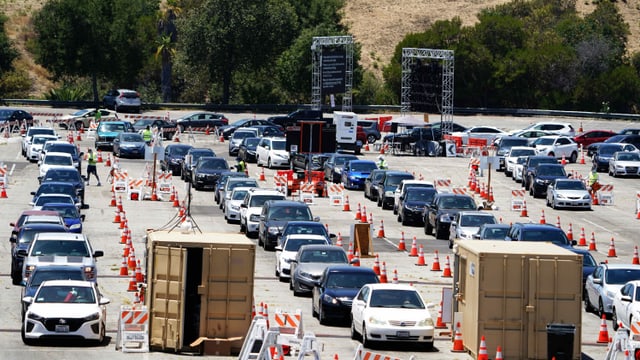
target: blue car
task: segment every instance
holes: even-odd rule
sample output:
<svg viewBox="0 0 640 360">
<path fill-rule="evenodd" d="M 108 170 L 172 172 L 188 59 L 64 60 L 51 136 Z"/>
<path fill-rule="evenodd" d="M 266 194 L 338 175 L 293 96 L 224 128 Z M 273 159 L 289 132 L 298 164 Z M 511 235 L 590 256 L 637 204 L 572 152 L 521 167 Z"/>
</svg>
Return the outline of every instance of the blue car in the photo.
<svg viewBox="0 0 640 360">
<path fill-rule="evenodd" d="M 373 170 L 377 169 L 377 166 L 375 162 L 370 160 L 352 160 L 346 162 L 343 167 L 341 173 L 341 181 L 345 188 L 352 189 L 363 189 L 365 180 Z"/>
<path fill-rule="evenodd" d="M 379 279 L 375 273 L 371 268 L 361 267 L 357 267 L 346 265 L 331 265 L 326 268 L 322 274 L 319 280 L 316 281 L 312 294 L 312 315 L 318 318 L 321 324 L 325 324 L 330 320 L 335 320 L 342 323 L 348 322 L 350 319 L 351 306 L 353 299 L 363 285 L 367 284 L 378 283 Z"/>
<path fill-rule="evenodd" d="M 43 184 L 49 182 L 63 182 L 72 184 L 75 188 L 77 192 L 84 209 L 85 205 L 84 199 L 85 189 L 85 183 L 86 177 L 82 176 L 79 171 L 75 169 L 63 168 L 53 168 L 48 170 L 44 177 L 38 179 L 42 185 Z"/>
<path fill-rule="evenodd" d="M 145 154 L 145 149 L 146 143 L 143 139 L 142 135 L 135 133 L 128 133 L 124 132 L 118 134 L 116 138 L 113 141 L 113 150 L 114 156 L 120 157 L 122 158 L 126 157 L 131 158 L 144 158 Z"/>
<path fill-rule="evenodd" d="M 76 207 L 69 204 L 63 203 L 46 203 L 42 208 L 42 210 L 48 210 L 57 211 L 63 218 L 66 225 L 70 232 L 75 233 L 82 233 L 83 228 L 82 224 L 85 218 L 84 214 L 80 214 Z"/>
</svg>

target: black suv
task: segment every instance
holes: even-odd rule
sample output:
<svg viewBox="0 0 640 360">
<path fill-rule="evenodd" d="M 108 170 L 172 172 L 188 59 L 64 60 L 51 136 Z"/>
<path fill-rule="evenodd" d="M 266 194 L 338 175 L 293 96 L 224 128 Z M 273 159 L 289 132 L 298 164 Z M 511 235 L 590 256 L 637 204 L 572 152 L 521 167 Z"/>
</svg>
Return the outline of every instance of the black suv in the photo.
<svg viewBox="0 0 640 360">
<path fill-rule="evenodd" d="M 505 240 L 512 241 L 526 241 L 549 242 L 560 246 L 569 248 L 578 243 L 574 240 L 570 240 L 562 229 L 550 224 L 520 223 L 514 223 L 509 230 Z"/>
<path fill-rule="evenodd" d="M 528 191 L 530 183 L 529 181 L 532 176 L 535 177 L 536 167 L 540 164 L 546 163 L 547 164 L 557 164 L 558 162 L 556 158 L 552 156 L 538 155 L 534 156 L 529 156 L 526 161 L 523 167 L 522 178 L 522 186 Z"/>
<path fill-rule="evenodd" d="M 214 157 L 216 156 L 215 152 L 211 149 L 207 148 L 192 148 L 188 150 L 182 163 L 181 175 L 181 179 L 187 182 L 191 181 L 192 176 L 192 172 L 198 159 L 203 156 L 209 156 Z"/>
<path fill-rule="evenodd" d="M 397 188 L 402 180 L 414 180 L 415 178 L 411 173 L 400 171 L 386 171 L 384 174 L 382 179 L 375 185 L 374 185 L 377 196 L 377 205 L 385 209 L 392 209 L 394 204 L 394 195 Z"/>
<path fill-rule="evenodd" d="M 567 175 L 563 165 L 555 163 L 557 164 L 539 164 L 528 180 L 530 184 L 529 191 L 531 196 L 535 197 L 542 197 L 546 195 L 547 189 L 550 183 L 559 178 L 567 178 Z"/>
<path fill-rule="evenodd" d="M 378 170 L 373 170 L 365 180 L 364 185 L 364 197 L 369 199 L 373 201 L 377 201 L 378 197 L 377 190 L 376 190 L 379 183 L 384 179 L 384 174 L 389 170 L 383 169 L 376 169 Z"/>
<path fill-rule="evenodd" d="M 424 233 L 430 236 L 435 228 L 435 238 L 447 240 L 449 237 L 450 224 L 454 217 L 459 211 L 468 210 L 477 210 L 481 209 L 476 204 L 474 198 L 468 195 L 449 193 L 439 193 L 433 198 L 432 202 L 426 205 L 423 218 L 424 224 Z"/>
<path fill-rule="evenodd" d="M 380 132 L 378 128 L 378 122 L 374 120 L 358 120 L 357 125 L 362 127 L 362 129 L 366 136 L 367 142 L 371 144 L 375 143 L 378 140 L 380 140 L 381 136 Z"/>
<path fill-rule="evenodd" d="M 423 216 L 426 205 L 431 202 L 437 193 L 436 188 L 420 187 L 410 187 L 399 197 L 398 215 L 397 220 L 403 224 L 401 225 L 407 225 L 410 223 L 416 223 L 422 226 L 424 220 Z"/>
<path fill-rule="evenodd" d="M 278 238 L 287 222 L 292 221 L 319 221 L 319 218 L 314 218 L 308 205 L 302 202 L 286 200 L 268 200 L 263 205 L 260 217 L 258 240 L 259 246 L 263 246 L 265 250 L 272 249 L 277 245 Z"/>
<path fill-rule="evenodd" d="M 186 144 L 181 144 L 177 143 L 175 144 L 171 144 L 165 147 L 164 152 L 164 158 L 160 160 L 160 164 L 162 171 L 171 171 L 173 175 L 180 175 L 182 171 L 182 168 L 185 157 L 189 150 L 193 148 L 193 146 Z"/>
<path fill-rule="evenodd" d="M 176 119 L 176 124 L 182 133 L 190 128 L 196 130 L 201 130 L 197 128 L 205 128 L 208 126 L 212 132 L 217 128 L 227 125 L 229 121 L 224 115 L 216 113 L 206 112 L 195 112 Z"/>
<path fill-rule="evenodd" d="M 192 171 L 193 175 L 191 180 L 193 187 L 197 190 L 205 189 L 214 190 L 217 182 L 223 173 L 229 171 L 229 166 L 226 159 L 217 157 L 207 156 L 203 156 L 198 158 Z"/>
</svg>

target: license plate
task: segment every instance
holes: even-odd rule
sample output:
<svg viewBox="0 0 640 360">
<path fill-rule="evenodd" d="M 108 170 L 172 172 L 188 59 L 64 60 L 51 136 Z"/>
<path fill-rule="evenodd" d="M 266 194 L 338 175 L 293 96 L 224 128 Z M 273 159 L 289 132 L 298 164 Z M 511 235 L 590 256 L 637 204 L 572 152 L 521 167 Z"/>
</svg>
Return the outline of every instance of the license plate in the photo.
<svg viewBox="0 0 640 360">
<path fill-rule="evenodd" d="M 56 325 L 55 328 L 55 332 L 60 333 L 68 333 L 69 331 L 69 326 L 67 325 Z"/>
<path fill-rule="evenodd" d="M 409 331 L 397 331 L 396 336 L 400 338 L 408 338 L 410 335 Z"/>
</svg>

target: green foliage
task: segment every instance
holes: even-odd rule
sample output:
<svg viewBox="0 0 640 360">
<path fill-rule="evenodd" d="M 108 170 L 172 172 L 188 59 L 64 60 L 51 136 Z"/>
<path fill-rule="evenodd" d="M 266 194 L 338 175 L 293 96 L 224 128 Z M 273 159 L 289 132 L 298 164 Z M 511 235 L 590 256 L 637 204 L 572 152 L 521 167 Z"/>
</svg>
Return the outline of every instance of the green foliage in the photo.
<svg viewBox="0 0 640 360">
<path fill-rule="evenodd" d="M 14 48 L 12 44 L 5 31 L 5 25 L 7 18 L 2 14 L 0 14 L 0 76 L 6 72 L 12 69 L 12 64 L 13 60 L 17 57 L 17 52 Z"/>
<path fill-rule="evenodd" d="M 0 78 L 0 97 L 7 98 L 27 98 L 31 89 L 32 82 L 25 71 L 19 70 L 10 70 L 6 72 L 3 72 Z"/>
<path fill-rule="evenodd" d="M 90 87 L 77 84 L 69 83 L 64 82 L 60 87 L 52 89 L 45 95 L 45 99 L 49 100 L 68 101 L 73 101 L 86 100 L 90 95 Z"/>
</svg>

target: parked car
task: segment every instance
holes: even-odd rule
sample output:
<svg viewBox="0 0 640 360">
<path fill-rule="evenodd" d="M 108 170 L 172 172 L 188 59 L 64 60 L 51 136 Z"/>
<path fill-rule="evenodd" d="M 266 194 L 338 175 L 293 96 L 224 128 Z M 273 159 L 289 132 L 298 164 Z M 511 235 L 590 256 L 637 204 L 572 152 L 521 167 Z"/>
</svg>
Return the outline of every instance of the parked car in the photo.
<svg viewBox="0 0 640 360">
<path fill-rule="evenodd" d="M 103 98 L 103 104 L 106 108 L 111 109 L 117 112 L 124 112 L 128 111 L 136 113 L 139 113 L 141 109 L 141 101 L 139 93 L 133 90 L 125 89 L 112 89 L 107 92 Z"/>
<path fill-rule="evenodd" d="M 104 149 L 113 150 L 113 142 L 119 133 L 128 132 L 134 132 L 132 124 L 128 122 L 124 121 L 101 121 L 97 128 L 96 133 L 95 148 L 98 150 Z"/>
<path fill-rule="evenodd" d="M 288 221 L 319 221 L 319 218 L 313 216 L 308 204 L 302 202 L 285 200 L 269 200 L 264 203 L 260 215 L 260 220 L 258 232 L 258 245 L 263 246 L 265 250 L 274 249 L 277 244 L 278 237 Z"/>
<path fill-rule="evenodd" d="M 187 152 L 194 147 L 188 144 L 174 143 L 166 146 L 164 150 L 164 158 L 160 160 L 161 171 L 169 171 L 175 176 L 181 174 L 184 160 Z"/>
<path fill-rule="evenodd" d="M 547 195 L 547 188 L 549 184 L 557 179 L 567 179 L 567 174 L 563 165 L 557 164 L 539 164 L 536 168 L 535 174 L 531 175 L 529 180 L 530 184 L 529 191 L 531 196 L 535 198 L 538 197 L 543 197 Z"/>
<path fill-rule="evenodd" d="M 30 246 L 34 238 L 37 234 L 46 232 L 51 233 L 59 232 L 64 233 L 70 230 L 62 223 L 32 223 L 21 226 L 16 235 L 16 238 L 12 240 L 12 248 L 11 252 L 12 256 L 11 263 L 11 277 L 13 285 L 19 285 L 23 278 L 23 268 L 26 252 Z"/>
<path fill-rule="evenodd" d="M 30 126 L 22 136 L 22 140 L 21 147 L 23 156 L 27 156 L 27 151 L 31 143 L 34 136 L 39 135 L 45 135 L 52 136 L 58 138 L 58 136 L 54 129 L 50 127 L 40 127 Z"/>
<path fill-rule="evenodd" d="M 21 328 L 21 335 L 23 342 L 27 345 L 31 345 L 40 338 L 67 337 L 72 336 L 94 341 L 100 344 L 104 341 L 106 330 L 106 305 L 110 303 L 109 299 L 102 296 L 94 282 L 69 280 L 52 280 L 43 282 L 34 296 L 22 298 L 22 302 L 28 304 L 28 308 L 25 314 Z M 57 319 L 57 323 L 52 325 L 50 319 Z"/>
<path fill-rule="evenodd" d="M 289 153 L 286 148 L 286 139 L 282 138 L 278 138 L 262 137 L 256 148 L 256 161 L 258 166 L 266 166 L 270 169 L 274 167 L 289 167 L 290 163 Z"/>
<path fill-rule="evenodd" d="M 289 235 L 299 234 L 306 235 L 319 235 L 323 236 L 332 241 L 336 236 L 336 235 L 328 232 L 327 227 L 323 224 L 319 222 L 311 221 L 289 221 L 283 228 L 280 235 L 279 234 L 278 244 L 282 244 L 285 237 Z"/>
<path fill-rule="evenodd" d="M 640 153 L 634 152 L 623 152 L 617 151 L 609 161 L 609 175 L 614 177 L 621 176 L 640 176 Z"/>
<path fill-rule="evenodd" d="M 394 198 L 393 213 L 398 215 L 398 209 L 400 209 L 400 199 L 404 194 L 409 187 L 417 187 L 430 188 L 434 188 L 433 182 L 421 180 L 415 180 L 407 179 L 401 181 L 398 185 L 394 193 Z"/>
<path fill-rule="evenodd" d="M 524 138 L 520 137 L 508 136 L 502 136 L 497 138 L 495 142 L 497 149 L 496 155 L 498 156 L 499 160 L 499 168 L 495 171 L 506 171 L 506 158 L 509 154 L 511 149 L 514 147 L 528 147 L 528 140 Z"/>
<path fill-rule="evenodd" d="M 353 300 L 351 312 L 351 335 L 352 339 L 360 338 L 364 347 L 371 348 L 373 341 L 422 343 L 428 349 L 433 348 L 434 334 L 434 322 L 426 303 L 416 288 L 406 284 L 367 284 L 363 286 Z"/>
<path fill-rule="evenodd" d="M 595 312 L 601 317 L 604 315 L 609 318 L 613 315 L 613 298 L 627 282 L 635 280 L 640 280 L 640 265 L 626 264 L 616 264 L 600 263 L 586 280 L 585 287 L 587 295 L 584 302 L 586 312 Z"/>
<path fill-rule="evenodd" d="M 181 117 L 175 120 L 176 124 L 182 133 L 190 128 L 205 128 L 209 125 L 210 131 L 215 131 L 215 129 L 227 125 L 229 122 L 228 118 L 223 114 L 208 112 L 194 112 Z"/>
<path fill-rule="evenodd" d="M 66 182 L 71 184 L 75 187 L 83 207 L 85 206 L 85 177 L 81 175 L 77 169 L 63 168 L 52 168 L 47 171 L 45 175 L 39 178 L 40 184 L 48 182 Z"/>
<path fill-rule="evenodd" d="M 518 130 L 520 131 L 510 132 L 511 136 L 526 138 L 528 142 L 529 147 L 537 138 L 545 136 L 555 135 L 555 133 L 550 131 L 536 130 Z"/>
<path fill-rule="evenodd" d="M 613 329 L 616 331 L 621 324 L 626 329 L 631 329 L 635 326 L 636 322 L 640 321 L 640 280 L 633 280 L 624 284 L 620 290 L 616 292 L 613 298 L 612 319 Z"/>
<path fill-rule="evenodd" d="M 499 128 L 488 126 L 474 126 L 461 132 L 456 132 L 452 133 L 452 136 L 456 136 L 462 138 L 462 144 L 467 145 L 470 138 L 479 139 L 485 139 L 488 145 L 492 144 L 497 137 L 501 137 L 507 135 L 507 133 Z"/>
<path fill-rule="evenodd" d="M 505 170 L 505 176 L 513 176 L 513 172 L 516 166 L 518 157 L 525 156 L 535 156 L 536 152 L 534 148 L 526 146 L 513 146 L 505 153 L 504 160 Z M 521 178 L 521 172 L 520 174 L 520 180 Z"/>
<path fill-rule="evenodd" d="M 378 122 L 374 120 L 358 120 L 357 125 L 362 127 L 363 132 L 364 131 L 368 143 L 372 144 L 381 139 L 381 135 L 378 126 Z"/>
<path fill-rule="evenodd" d="M 522 182 L 523 180 L 523 176 L 524 168 L 529 156 L 517 156 L 515 164 L 514 162 L 513 169 L 511 175 L 513 181 L 518 182 Z"/>
<path fill-rule="evenodd" d="M 246 128 L 235 132 L 231 136 L 228 143 L 228 152 L 230 156 L 234 156 L 238 154 L 240 145 L 244 138 L 249 138 L 258 137 L 258 132 L 256 129 Z"/>
<path fill-rule="evenodd" d="M 354 298 L 363 285 L 379 283 L 378 275 L 370 268 L 364 267 L 357 267 L 345 265 L 334 265 L 326 267 L 319 280 L 316 282 L 312 292 L 312 316 L 319 318 L 320 324 L 326 324 L 331 320 L 335 320 L 342 323 L 349 321 L 353 298 Z"/>
<path fill-rule="evenodd" d="M 67 153 L 57 152 L 49 152 L 44 155 L 42 160 L 38 162 L 39 168 L 39 175 L 44 176 L 49 169 L 56 168 L 60 168 L 77 169 L 73 163 L 73 159 L 71 155 Z"/>
<path fill-rule="evenodd" d="M 291 263 L 291 275 L 289 288 L 293 291 L 294 296 L 298 296 L 311 293 L 315 285 L 322 275 L 324 269 L 330 266 L 340 264 L 349 264 L 347 254 L 343 248 L 332 245 L 304 245 L 299 249 L 295 258 Z"/>
<path fill-rule="evenodd" d="M 203 156 L 198 158 L 193 169 L 191 181 L 195 190 L 199 190 L 214 189 L 217 182 L 223 172 L 229 171 L 229 166 L 226 159 L 217 157 Z"/>
<path fill-rule="evenodd" d="M 569 248 L 576 244 L 576 240 L 570 240 L 562 229 L 550 224 L 522 223 L 518 222 L 511 225 L 511 227 L 506 237 L 507 240 L 512 241 L 526 241 L 549 242 L 562 247 Z"/>
<path fill-rule="evenodd" d="M 575 136 L 574 141 L 583 148 L 585 148 L 593 143 L 602 142 L 615 135 L 616 135 L 616 132 L 609 130 L 589 130 Z"/>
<path fill-rule="evenodd" d="M 310 245 L 314 244 L 321 245 L 331 245 L 329 239 L 322 235 L 298 234 L 291 234 L 282 238 L 282 243 L 275 246 L 275 276 L 279 278 L 280 281 L 287 282 L 289 279 L 291 274 L 290 270 L 291 270 L 290 264 L 295 257 L 299 249 L 304 245 Z"/>
<path fill-rule="evenodd" d="M 371 160 L 350 160 L 344 164 L 343 168 L 341 171 L 341 182 L 346 189 L 363 189 L 365 180 L 373 170 L 378 168 L 375 162 Z"/>
<path fill-rule="evenodd" d="M 364 197 L 373 201 L 377 201 L 378 196 L 377 191 L 377 187 L 380 181 L 384 180 L 384 175 L 387 170 L 385 169 L 374 169 L 370 174 L 364 181 Z"/>
<path fill-rule="evenodd" d="M 192 172 L 199 158 L 205 156 L 212 157 L 216 156 L 215 152 L 211 149 L 207 148 L 190 148 L 187 152 L 182 163 L 181 175 L 181 179 L 187 182 L 190 182 L 192 178 Z"/>
<path fill-rule="evenodd" d="M 216 203 L 220 205 L 224 197 L 224 188 L 228 179 L 238 177 L 244 178 L 248 178 L 248 175 L 243 172 L 239 172 L 232 170 L 221 173 L 220 177 L 216 183 L 214 194 L 214 199 Z"/>
<path fill-rule="evenodd" d="M 630 144 L 616 143 L 610 143 L 606 144 L 601 144 L 593 155 L 592 162 L 597 171 L 609 171 L 609 162 L 613 157 L 615 153 L 620 151 L 625 152 L 633 152 L 638 153 L 638 149 L 634 145 Z"/>
<path fill-rule="evenodd" d="M 166 120 L 153 118 L 143 118 L 135 121 L 132 126 L 133 126 L 134 131 L 139 133 L 144 130 L 145 130 L 148 125 L 152 131 L 155 127 L 156 130 L 162 134 L 162 139 L 167 140 L 171 140 L 176 133 L 177 125 L 174 123 Z"/>
<path fill-rule="evenodd" d="M 271 189 L 252 188 L 246 196 L 242 204 L 241 203 L 240 231 L 246 233 L 247 237 L 257 236 L 261 221 L 261 214 L 264 203 L 269 200 L 285 200 L 286 196 L 278 191 Z"/>
<path fill-rule="evenodd" d="M 33 116 L 29 113 L 25 111 L 20 109 L 10 108 L 2 108 L 0 111 L 0 126 L 10 125 L 11 126 L 16 126 L 21 125 L 24 123 L 27 128 L 33 126 Z"/>
<path fill-rule="evenodd" d="M 75 206 L 79 209 L 81 204 L 76 203 L 73 197 L 69 195 L 65 194 L 51 194 L 43 193 L 38 196 L 35 200 L 30 203 L 33 210 L 42 210 L 42 208 L 45 204 L 54 202 L 61 203 L 66 203 Z"/>
<path fill-rule="evenodd" d="M 401 181 L 406 180 L 413 180 L 414 176 L 410 173 L 402 171 L 386 171 L 383 176 L 383 179 L 376 185 L 377 201 L 378 206 L 382 207 L 382 209 L 391 209 L 393 206 L 395 192 Z"/>
<path fill-rule="evenodd" d="M 14 222 L 10 222 L 9 225 L 12 229 L 9 239 L 12 245 L 12 249 L 15 246 L 17 235 L 27 218 L 32 215 L 44 216 L 48 216 L 59 217 L 58 212 L 51 211 L 35 210 L 30 209 L 26 210 L 23 210 L 18 217 Z"/>
<path fill-rule="evenodd" d="M 141 135 L 137 133 L 119 133 L 113 141 L 113 150 L 114 156 L 119 157 L 140 158 L 144 159 L 145 155 L 145 149 L 146 143 Z"/>
<path fill-rule="evenodd" d="M 399 199 L 399 204 L 397 212 L 398 215 L 397 220 L 403 224 L 401 225 L 408 225 L 413 223 L 423 227 L 423 215 L 426 207 L 433 199 L 437 193 L 436 189 L 432 187 L 423 187 L 405 186 L 402 194 Z"/>
<path fill-rule="evenodd" d="M 221 196 L 220 207 L 223 211 L 226 207 L 226 202 L 231 199 L 231 193 L 235 187 L 260 188 L 258 181 L 254 178 L 242 177 L 230 177 L 226 179 L 226 181 L 219 193 L 220 198 Z"/>
<path fill-rule="evenodd" d="M 326 161 L 324 164 L 324 179 L 335 183 L 339 183 L 341 179 L 341 173 L 343 165 L 348 161 L 353 160 L 358 160 L 357 156 L 351 154 L 333 153 Z"/>
<path fill-rule="evenodd" d="M 110 117 L 114 114 L 112 112 L 106 109 L 86 108 L 88 109 L 82 109 L 68 115 L 65 115 L 59 118 L 59 127 L 62 129 L 67 129 L 67 130 L 84 128 L 85 129 L 90 129 L 91 123 L 95 121 L 97 112 L 100 112 L 100 118 L 105 118 Z"/>
<path fill-rule="evenodd" d="M 579 149 L 577 143 L 571 138 L 567 136 L 561 136 L 555 135 L 553 136 L 544 136 L 535 140 L 532 145 L 535 148 L 538 155 L 544 155 L 560 159 L 564 158 L 567 162 L 573 163 L 577 162 Z"/>
<path fill-rule="evenodd" d="M 574 137 L 575 135 L 575 130 L 572 124 L 565 122 L 539 122 L 530 125 L 522 129 L 512 131 L 511 133 L 515 133 L 524 130 L 528 130 L 547 131 L 557 134 Z"/>
<path fill-rule="evenodd" d="M 604 144 L 618 143 L 631 144 L 635 146 L 636 148 L 640 149 L 640 134 L 622 134 L 618 135 L 614 135 L 603 142 L 590 144 L 587 148 L 587 156 L 592 157 L 596 152 L 599 147 Z"/>
<path fill-rule="evenodd" d="M 236 121 L 230 124 L 218 127 L 218 135 L 223 137 L 227 141 L 231 136 L 237 129 L 242 128 L 250 127 L 258 125 L 269 125 L 274 126 L 278 128 L 282 131 L 285 129 L 269 121 L 263 119 L 245 118 Z"/>
<path fill-rule="evenodd" d="M 496 224 L 498 222 L 494 215 L 488 212 L 478 211 L 459 211 L 454 217 L 450 224 L 449 245 L 449 249 L 453 248 L 454 242 L 457 240 L 469 240 L 473 239 L 473 234 L 477 233 L 481 225 L 486 224 Z"/>
<path fill-rule="evenodd" d="M 505 240 L 505 239 L 510 228 L 510 224 L 495 223 L 491 224 L 487 223 L 479 226 L 478 231 L 471 237 L 475 240 Z"/>
<path fill-rule="evenodd" d="M 240 206 L 244 199 L 250 188 L 251 187 L 235 187 L 231 192 L 229 199 L 225 201 L 226 204 L 224 208 L 224 217 L 227 223 L 239 222 L 240 218 Z"/>
<path fill-rule="evenodd" d="M 69 232 L 78 233 L 82 233 L 83 228 L 83 224 L 82 224 L 85 219 L 85 215 L 79 212 L 76 206 L 70 204 L 62 203 L 46 203 L 42 208 L 42 210 L 50 210 L 58 212 L 62 217 L 64 221 L 65 226 L 69 229 Z"/>
<path fill-rule="evenodd" d="M 467 210 L 480 210 L 472 196 L 463 194 L 445 193 L 438 193 L 433 199 L 431 203 L 427 204 L 425 209 L 423 218 L 426 235 L 431 235 L 435 228 L 435 239 L 448 239 L 450 224 L 457 212 Z"/>
<path fill-rule="evenodd" d="M 256 149 L 259 142 L 261 138 L 255 137 L 248 137 L 243 139 L 239 146 L 237 156 L 241 158 L 245 163 L 253 162 L 257 162 L 256 155 Z"/>
<path fill-rule="evenodd" d="M 68 195 L 72 197 L 77 207 L 82 207 L 81 200 L 79 196 L 75 186 L 68 182 L 62 182 L 48 181 L 39 185 L 38 189 L 35 191 L 30 193 L 33 197 L 30 203 L 32 207 L 38 197 L 43 194 L 64 194 Z"/>
<path fill-rule="evenodd" d="M 537 166 L 541 164 L 558 164 L 557 160 L 555 157 L 540 155 L 530 156 L 527 159 L 527 160 L 523 166 L 522 179 L 522 184 L 525 189 L 528 190 L 530 189 L 530 180 L 536 176 Z"/>
<path fill-rule="evenodd" d="M 567 179 L 559 178 L 554 180 L 548 185 L 547 190 L 546 205 L 555 209 L 562 207 L 573 208 L 580 208 L 590 210 L 592 203 L 592 198 L 583 181 L 578 179 Z"/>
<path fill-rule="evenodd" d="M 250 129 L 254 129 L 258 131 L 258 137 L 285 137 L 286 135 L 284 131 L 277 125 L 254 125 L 247 128 Z"/>
</svg>

